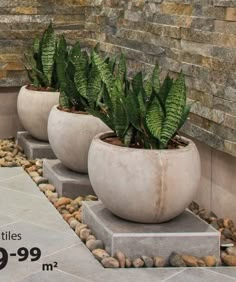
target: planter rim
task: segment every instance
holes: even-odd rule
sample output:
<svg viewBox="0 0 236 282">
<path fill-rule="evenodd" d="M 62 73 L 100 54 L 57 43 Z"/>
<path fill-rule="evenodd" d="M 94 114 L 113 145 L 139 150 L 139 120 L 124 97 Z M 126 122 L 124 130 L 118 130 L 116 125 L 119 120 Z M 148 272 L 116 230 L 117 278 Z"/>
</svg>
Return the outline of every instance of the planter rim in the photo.
<svg viewBox="0 0 236 282">
<path fill-rule="evenodd" d="M 69 114 L 76 116 L 82 116 L 89 117 L 98 118 L 86 112 L 82 113 L 83 112 L 79 113 L 75 113 L 71 112 L 63 111 L 59 109 L 58 110 L 59 104 L 55 105 L 54 105 L 52 109 L 53 110 L 57 111 L 58 112 L 66 114 L 66 115 Z"/>
<path fill-rule="evenodd" d="M 192 148 L 196 146 L 194 142 L 190 139 L 181 136 L 182 139 L 188 143 L 185 147 L 176 149 L 144 149 L 136 148 L 124 147 L 116 145 L 111 144 L 103 141 L 102 139 L 106 138 L 107 137 L 116 136 L 114 132 L 110 131 L 106 131 L 108 132 L 98 134 L 94 137 L 93 142 L 96 142 L 102 145 L 103 146 L 113 148 L 111 147 L 115 147 L 118 150 L 125 152 L 149 152 L 154 153 L 152 152 L 159 153 L 182 153 L 188 151 Z"/>
<path fill-rule="evenodd" d="M 27 86 L 29 85 L 25 85 L 20 88 L 23 89 L 26 91 L 38 93 L 41 93 L 39 94 L 43 93 L 56 94 L 61 92 L 57 91 L 43 91 L 31 89 L 27 89 Z"/>
</svg>

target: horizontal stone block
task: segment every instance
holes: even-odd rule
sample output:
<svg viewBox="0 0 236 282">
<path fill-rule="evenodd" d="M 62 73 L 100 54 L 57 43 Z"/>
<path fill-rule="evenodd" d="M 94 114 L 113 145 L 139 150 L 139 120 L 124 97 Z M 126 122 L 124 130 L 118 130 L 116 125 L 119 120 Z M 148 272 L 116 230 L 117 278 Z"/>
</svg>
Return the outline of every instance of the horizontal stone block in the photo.
<svg viewBox="0 0 236 282">
<path fill-rule="evenodd" d="M 23 148 L 24 152 L 28 159 L 37 159 L 37 158 L 41 159 L 43 158 L 54 159 L 56 158 L 54 153 L 53 152 L 49 143 L 34 139 L 29 133 L 25 131 L 22 131 L 17 133 L 17 143 Z"/>
<path fill-rule="evenodd" d="M 151 257 L 156 256 L 161 256 L 167 259 L 174 252 L 185 254 L 187 253 L 194 256 L 201 256 L 213 255 L 219 258 L 220 246 L 220 233 L 209 225 L 187 210 L 180 216 L 168 222 L 160 224 L 142 224 L 126 221 L 115 216 L 103 206 L 101 202 L 83 202 L 83 223 L 88 224 L 89 227 L 98 239 L 101 239 L 104 243 L 106 249 L 113 257 L 116 251 L 121 251 L 128 257 L 132 259 L 139 257 L 143 255 Z"/>
<path fill-rule="evenodd" d="M 45 159 L 43 166 L 43 176 L 49 180 L 49 183 L 53 184 L 56 188 L 59 195 L 62 196 L 72 198 L 76 198 L 79 196 L 94 195 L 94 192 L 92 188 L 87 174 L 81 174 L 74 172 L 63 166 L 59 160 L 51 160 Z"/>
</svg>

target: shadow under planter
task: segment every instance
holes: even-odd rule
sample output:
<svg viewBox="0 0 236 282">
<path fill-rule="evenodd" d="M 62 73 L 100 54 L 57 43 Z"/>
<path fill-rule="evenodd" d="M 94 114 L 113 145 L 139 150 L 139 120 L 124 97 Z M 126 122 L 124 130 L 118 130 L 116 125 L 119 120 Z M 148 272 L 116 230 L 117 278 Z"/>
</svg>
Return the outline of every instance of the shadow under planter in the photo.
<svg viewBox="0 0 236 282">
<path fill-rule="evenodd" d="M 56 188 L 59 195 L 61 196 L 68 197 L 73 199 L 79 196 L 95 195 L 88 176 L 87 174 L 83 174 L 70 170 L 63 165 L 59 160 L 51 160 L 45 159 L 43 165 L 43 176 L 49 180 L 49 183 L 53 184 Z"/>
<path fill-rule="evenodd" d="M 102 240 L 104 242 L 106 250 L 113 257 L 116 251 L 122 251 L 124 254 L 132 259 L 139 257 L 143 255 L 151 257 L 156 256 L 161 256 L 167 259 L 171 254 L 173 252 L 201 257 L 209 255 L 220 257 L 220 233 L 212 227 L 188 210 L 171 221 L 159 224 L 145 224 L 130 222 L 117 217 L 104 207 L 101 202 L 83 202 L 83 223 L 87 224 L 97 238 Z"/>
<path fill-rule="evenodd" d="M 56 159 L 56 157 L 50 146 L 49 142 L 43 141 L 38 140 L 34 138 L 26 131 L 21 131 L 17 133 L 17 143 L 23 148 L 24 152 L 28 159 L 35 159 L 39 158 L 40 159 L 44 158 L 51 159 Z"/>
</svg>

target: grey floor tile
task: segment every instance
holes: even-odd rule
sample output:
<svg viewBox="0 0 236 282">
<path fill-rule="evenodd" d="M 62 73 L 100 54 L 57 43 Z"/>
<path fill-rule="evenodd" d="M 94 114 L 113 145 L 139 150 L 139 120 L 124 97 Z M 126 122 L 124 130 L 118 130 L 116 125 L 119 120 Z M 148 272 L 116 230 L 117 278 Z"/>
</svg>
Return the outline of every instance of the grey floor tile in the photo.
<svg viewBox="0 0 236 282">
<path fill-rule="evenodd" d="M 11 217 L 18 218 L 25 221 L 44 227 L 54 230 L 63 232 L 67 232 L 70 230 L 68 224 L 65 222 L 60 214 L 52 204 L 47 200 L 47 202 L 40 202 L 40 205 L 37 206 L 37 209 L 31 208 L 33 209 L 27 208 L 29 209 L 22 209 L 19 211 L 11 213 Z"/>
<path fill-rule="evenodd" d="M 97 276 L 100 272 L 104 270 L 104 269 L 100 264 L 94 257 L 90 252 L 84 245 L 85 244 L 81 243 L 77 245 L 57 253 L 46 257 L 41 260 L 40 262 L 45 263 L 49 263 L 58 262 L 58 269 L 70 274 L 90 280 L 91 279 L 93 279 L 94 275 Z"/>
<path fill-rule="evenodd" d="M 206 269 L 192 268 L 191 269 L 189 268 L 179 274 L 176 275 L 169 279 L 168 279 L 164 281 L 172 282 L 170 281 L 177 282 L 202 282 L 235 282 L 236 280 L 236 279 L 231 277 L 214 272 Z"/>
<path fill-rule="evenodd" d="M 17 280 L 17 282 L 66 282 L 93 282 L 82 278 L 75 277 L 69 274 L 65 273 L 56 270 L 52 272 L 43 272 L 43 271 L 35 273 L 27 277 L 22 278 L 24 279 Z"/>
<path fill-rule="evenodd" d="M 176 274 L 181 272 L 181 270 L 179 269 L 173 269 L 169 268 L 163 269 L 165 268 L 155 269 L 147 269 L 143 268 L 141 269 L 121 269 L 115 270 L 107 269 L 102 272 L 97 278 L 98 279 L 94 281 L 101 282 L 105 281 L 120 282 L 118 281 L 127 282 L 159 282 L 164 281 L 170 277 L 174 276 Z"/>
<path fill-rule="evenodd" d="M 23 210 L 27 211 L 30 210 L 34 210 L 34 212 L 39 214 L 42 211 L 47 208 L 50 204 L 46 198 L 44 197 L 36 197 L 29 194 L 22 193 L 17 191 L 1 187 L 3 188 L 0 188 L 1 193 L 0 202 L 0 213 L 6 215 L 11 215 Z"/>
<path fill-rule="evenodd" d="M 7 167 L 5 168 L 1 167 L 0 170 L 0 180 L 6 179 L 12 177 L 14 177 L 21 174 L 25 174 L 24 170 L 22 170 L 24 169 L 20 167 L 12 168 L 7 168 Z"/>
<path fill-rule="evenodd" d="M 18 219 L 13 218 L 15 217 L 7 216 L 0 214 L 0 227 L 3 226 L 4 226 L 11 223 L 18 221 Z"/>
<path fill-rule="evenodd" d="M 211 270 L 218 273 L 226 275 L 232 277 L 236 278 L 236 267 L 220 267 L 216 268 L 212 268 Z"/>
<path fill-rule="evenodd" d="M 38 263 L 33 263 L 30 261 L 19 262 L 15 257 L 9 257 L 9 260 L 7 265 L 4 269 L 0 271 L 0 281 L 5 282 L 9 282 L 18 281 L 19 279 L 41 270 L 41 265 L 37 264 Z"/>
<path fill-rule="evenodd" d="M 33 181 L 28 174 L 24 173 L 25 174 L 17 175 L 17 176 L 6 179 L 0 180 L 0 186 L 15 190 L 39 197 L 44 197 L 44 195 Z"/>
<path fill-rule="evenodd" d="M 3 232 L 7 232 L 19 234 L 20 232 L 22 239 L 20 240 L 1 240 L 1 247 L 5 248 L 9 252 L 15 252 L 21 247 L 25 247 L 29 249 L 34 247 L 38 247 L 42 253 L 42 257 L 49 255 L 79 243 L 82 243 L 78 237 L 44 228 L 40 227 L 24 221 L 21 221 L 16 223 L 7 225 L 7 227 L 0 227 L 0 234 Z"/>
<path fill-rule="evenodd" d="M 118 269 L 114 270 L 108 269 L 104 269 L 101 265 L 93 256 L 86 247 L 82 244 L 67 249 L 47 257 L 41 260 L 41 262 L 53 263 L 54 261 L 58 261 L 58 269 L 59 269 L 67 273 L 73 274 L 75 276 L 82 277 L 89 280 L 96 282 L 104 282 L 109 281 L 116 282 L 129 282 L 138 281 L 136 282 L 162 281 L 175 274 L 183 270 L 180 269 Z"/>
</svg>

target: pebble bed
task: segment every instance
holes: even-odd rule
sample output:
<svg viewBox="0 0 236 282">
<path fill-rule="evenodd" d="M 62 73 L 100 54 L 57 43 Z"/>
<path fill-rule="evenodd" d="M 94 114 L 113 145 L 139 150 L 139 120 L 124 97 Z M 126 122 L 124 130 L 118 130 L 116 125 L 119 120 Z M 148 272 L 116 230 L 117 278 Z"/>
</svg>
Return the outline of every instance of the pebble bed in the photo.
<svg viewBox="0 0 236 282">
<path fill-rule="evenodd" d="M 119 251 L 112 258 L 105 250 L 104 243 L 93 235 L 88 225 L 82 223 L 82 201 L 96 201 L 98 198 L 92 195 L 84 196 L 80 196 L 75 199 L 60 197 L 56 191 L 56 187 L 48 183 L 47 179 L 43 177 L 43 161 L 39 159 L 35 160 L 28 160 L 24 154 L 22 148 L 16 144 L 13 137 L 8 139 L 0 140 L 0 167 L 10 167 L 21 166 L 31 177 L 41 190 L 62 216 L 63 218 L 80 238 L 98 261 L 106 268 L 122 268 L 161 267 L 203 267 L 226 266 L 236 266 L 236 228 L 232 220 L 227 218 L 219 218 L 212 212 L 208 212 L 204 209 L 199 207 L 198 203 L 192 202 L 188 208 L 194 213 L 211 225 L 221 233 L 221 257 L 220 261 L 214 256 L 197 257 L 185 254 L 172 253 L 168 260 L 159 256 L 151 257 L 143 256 L 130 260 L 123 252 Z"/>
</svg>

